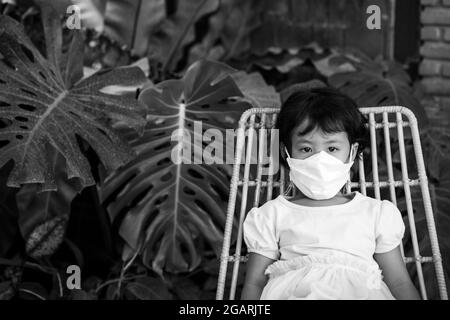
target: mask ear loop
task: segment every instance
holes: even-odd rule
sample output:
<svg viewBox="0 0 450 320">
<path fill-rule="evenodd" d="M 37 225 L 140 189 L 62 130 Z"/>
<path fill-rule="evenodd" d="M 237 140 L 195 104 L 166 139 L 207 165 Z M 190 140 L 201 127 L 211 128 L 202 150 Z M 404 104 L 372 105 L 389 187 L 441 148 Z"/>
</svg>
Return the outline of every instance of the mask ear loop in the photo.
<svg viewBox="0 0 450 320">
<path fill-rule="evenodd" d="M 349 179 L 347 180 L 346 187 L 346 192 L 347 194 L 351 193 L 351 179 L 350 170 L 349 173 Z M 352 160 L 353 146 L 352 144 L 350 151 L 349 159 L 348 163 L 350 163 Z"/>
<path fill-rule="evenodd" d="M 288 197 L 292 197 L 289 195 L 293 190 L 294 185 L 292 180 L 290 179 L 289 179 L 290 181 L 288 186 L 284 192 L 283 196 Z M 288 158 L 291 158 L 288 151 L 286 147 L 284 147 L 285 152 Z"/>
<path fill-rule="evenodd" d="M 284 147 L 285 152 L 288 158 L 291 158 L 289 153 L 286 147 Z"/>
</svg>

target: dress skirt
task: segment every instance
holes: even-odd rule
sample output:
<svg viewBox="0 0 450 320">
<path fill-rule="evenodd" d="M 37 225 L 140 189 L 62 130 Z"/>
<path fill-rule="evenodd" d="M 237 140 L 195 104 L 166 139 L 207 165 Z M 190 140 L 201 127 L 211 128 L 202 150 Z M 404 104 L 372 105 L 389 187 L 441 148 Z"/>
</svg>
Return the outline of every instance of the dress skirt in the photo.
<svg viewBox="0 0 450 320">
<path fill-rule="evenodd" d="M 300 256 L 289 260 L 279 260 L 268 266 L 265 272 L 269 279 L 261 295 L 260 300 L 388 300 L 396 300 L 383 280 L 383 277 L 377 263 L 373 260 L 373 263 L 349 254 L 337 253 L 332 255 L 317 254 Z"/>
</svg>

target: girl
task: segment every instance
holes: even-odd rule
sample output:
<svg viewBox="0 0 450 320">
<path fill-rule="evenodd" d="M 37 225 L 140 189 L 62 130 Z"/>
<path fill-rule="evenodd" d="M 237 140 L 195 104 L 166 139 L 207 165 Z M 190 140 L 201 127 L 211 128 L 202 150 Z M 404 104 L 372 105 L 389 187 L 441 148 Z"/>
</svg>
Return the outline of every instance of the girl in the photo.
<svg viewBox="0 0 450 320">
<path fill-rule="evenodd" d="M 353 100 L 335 90 L 327 88 L 318 88 L 292 94 L 283 105 L 277 121 L 282 157 L 287 162 L 291 182 L 296 188 L 296 198 L 288 199 L 282 195 L 249 212 L 243 224 L 244 239 L 249 253 L 245 283 L 240 299 L 421 299 L 410 278 L 401 255 L 400 246 L 405 229 L 401 214 L 392 202 L 385 200 L 377 200 L 363 195 L 357 191 L 344 195 L 340 190 L 348 179 L 350 170 L 356 156 L 364 150 L 368 135 L 365 120 Z"/>
</svg>

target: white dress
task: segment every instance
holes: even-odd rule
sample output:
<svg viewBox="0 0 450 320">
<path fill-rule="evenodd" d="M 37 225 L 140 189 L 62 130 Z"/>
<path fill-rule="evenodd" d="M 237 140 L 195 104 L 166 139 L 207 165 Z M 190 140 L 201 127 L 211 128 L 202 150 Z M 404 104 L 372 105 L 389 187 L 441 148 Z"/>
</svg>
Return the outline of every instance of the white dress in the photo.
<svg viewBox="0 0 450 320">
<path fill-rule="evenodd" d="M 354 197 L 348 203 L 322 207 L 311 207 L 295 204 L 281 196 L 269 201 L 259 208 L 254 208 L 247 214 L 243 225 L 244 239 L 248 251 L 260 254 L 276 261 L 267 267 L 265 273 L 269 278 L 260 298 L 262 300 L 312 299 L 337 299 L 354 300 L 358 299 L 369 300 L 395 299 L 383 279 L 382 273 L 373 257 L 373 253 L 382 253 L 390 251 L 401 243 L 405 230 L 405 226 L 400 212 L 392 202 L 385 200 L 377 200 L 363 195 L 356 191 Z"/>
</svg>

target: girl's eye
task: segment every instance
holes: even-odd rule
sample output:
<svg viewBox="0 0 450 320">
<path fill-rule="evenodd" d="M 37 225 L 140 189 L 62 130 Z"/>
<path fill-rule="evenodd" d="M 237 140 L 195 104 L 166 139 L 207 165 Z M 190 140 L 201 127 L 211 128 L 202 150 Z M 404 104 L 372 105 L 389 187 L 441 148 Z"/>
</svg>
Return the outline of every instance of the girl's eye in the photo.
<svg viewBox="0 0 450 320">
<path fill-rule="evenodd" d="M 338 149 L 334 147 L 329 147 L 329 151 L 332 152 L 336 151 Z"/>
<path fill-rule="evenodd" d="M 301 148 L 300 151 L 305 152 L 310 152 L 311 150 L 311 148 L 309 147 L 303 147 L 305 148 Z"/>
</svg>

